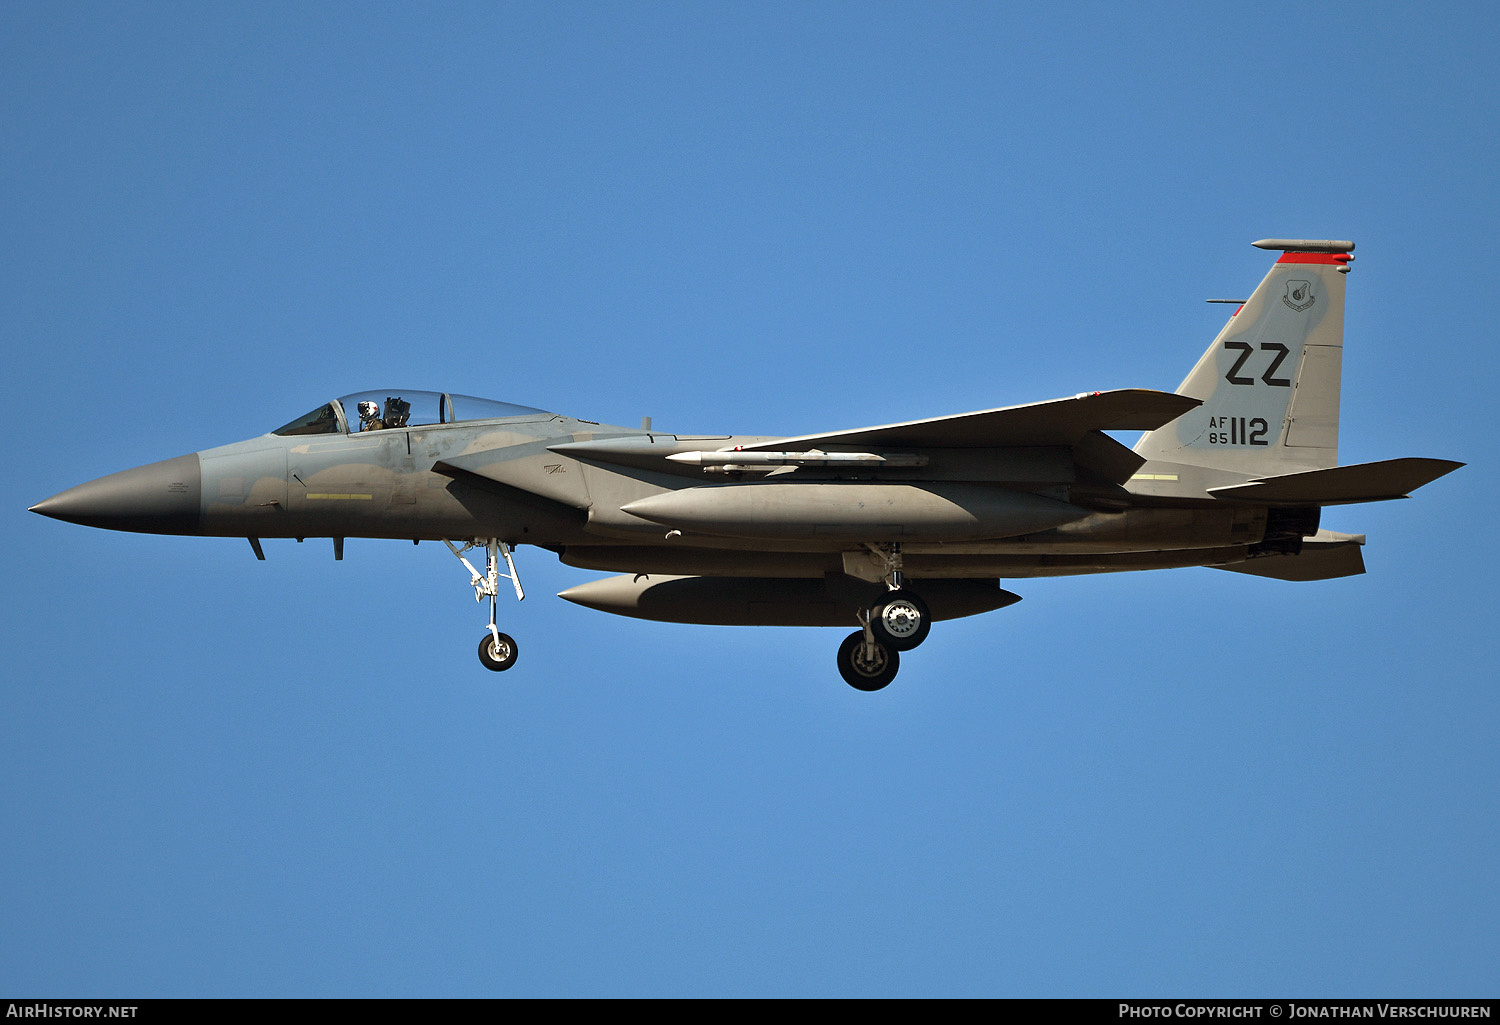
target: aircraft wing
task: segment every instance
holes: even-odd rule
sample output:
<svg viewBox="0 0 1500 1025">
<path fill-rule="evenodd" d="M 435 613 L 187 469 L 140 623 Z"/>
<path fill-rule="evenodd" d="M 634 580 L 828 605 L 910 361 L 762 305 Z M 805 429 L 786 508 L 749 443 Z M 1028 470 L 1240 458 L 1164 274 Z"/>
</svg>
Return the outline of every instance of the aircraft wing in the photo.
<svg viewBox="0 0 1500 1025">
<path fill-rule="evenodd" d="M 1021 446 L 1077 445 L 1090 432 L 1113 430 L 1156 430 L 1202 403 L 1196 399 L 1165 392 L 1143 389 L 1124 389 L 1083 394 L 1074 397 L 914 421 L 765 441 L 743 449 L 792 450 L 830 445 L 915 448 L 991 448 Z"/>
</svg>

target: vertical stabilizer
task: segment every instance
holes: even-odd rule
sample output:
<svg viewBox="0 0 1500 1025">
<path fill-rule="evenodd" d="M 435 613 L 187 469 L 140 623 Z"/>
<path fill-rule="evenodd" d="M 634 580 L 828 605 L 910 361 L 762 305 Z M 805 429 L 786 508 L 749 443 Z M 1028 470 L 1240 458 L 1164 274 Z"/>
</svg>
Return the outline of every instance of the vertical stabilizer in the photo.
<svg viewBox="0 0 1500 1025">
<path fill-rule="evenodd" d="M 1143 435 L 1134 450 L 1146 459 L 1198 465 L 1265 476 L 1336 466 L 1345 288 L 1354 242 L 1268 239 L 1253 244 L 1283 253 L 1248 301 L 1241 305 L 1176 391 L 1204 403 L 1161 429 Z"/>
</svg>

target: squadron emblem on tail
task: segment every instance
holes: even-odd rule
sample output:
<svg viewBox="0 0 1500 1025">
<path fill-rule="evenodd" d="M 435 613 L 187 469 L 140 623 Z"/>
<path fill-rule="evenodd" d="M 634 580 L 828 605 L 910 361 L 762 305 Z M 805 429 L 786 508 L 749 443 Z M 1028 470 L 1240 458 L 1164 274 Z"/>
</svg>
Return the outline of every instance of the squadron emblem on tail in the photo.
<svg viewBox="0 0 1500 1025">
<path fill-rule="evenodd" d="M 1315 297 L 1312 293 L 1310 280 L 1292 280 L 1287 283 L 1286 292 L 1283 298 L 1283 302 L 1292 309 L 1299 312 L 1305 311 L 1315 303 Z"/>
</svg>

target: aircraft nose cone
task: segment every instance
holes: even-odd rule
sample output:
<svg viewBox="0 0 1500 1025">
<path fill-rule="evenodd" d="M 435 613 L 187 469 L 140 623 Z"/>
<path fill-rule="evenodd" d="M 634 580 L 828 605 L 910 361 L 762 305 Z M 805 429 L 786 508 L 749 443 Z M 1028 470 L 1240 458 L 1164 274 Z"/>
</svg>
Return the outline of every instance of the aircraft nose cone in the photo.
<svg viewBox="0 0 1500 1025">
<path fill-rule="evenodd" d="M 191 454 L 108 475 L 67 490 L 31 507 L 31 511 L 57 519 L 90 526 L 127 531 L 167 534 L 198 534 L 201 529 L 201 468 L 198 454 Z"/>
</svg>

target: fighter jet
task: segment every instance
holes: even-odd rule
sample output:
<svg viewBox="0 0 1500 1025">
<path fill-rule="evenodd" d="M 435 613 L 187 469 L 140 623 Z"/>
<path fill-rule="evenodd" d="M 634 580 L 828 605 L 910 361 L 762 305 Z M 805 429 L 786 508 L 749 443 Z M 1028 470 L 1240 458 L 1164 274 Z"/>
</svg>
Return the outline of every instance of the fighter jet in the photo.
<svg viewBox="0 0 1500 1025">
<path fill-rule="evenodd" d="M 1237 308 L 1175 393 L 1140 389 L 1093 391 L 1045 402 L 796 437 L 693 435 L 615 426 L 463 395 L 394 389 L 360 392 L 328 402 L 260 437 L 127 470 L 70 489 L 31 507 L 45 516 L 92 526 L 149 533 L 244 537 L 261 560 L 264 538 L 330 537 L 338 559 L 346 537 L 442 541 L 463 564 L 476 598 L 490 603 L 478 659 L 495 672 L 516 664 L 518 643 L 498 629 L 496 607 L 503 577 L 525 598 L 512 553 L 522 545 L 548 549 L 569 566 L 620 574 L 564 590 L 562 599 L 623 616 L 683 623 L 854 627 L 836 654 L 840 673 L 855 689 L 877 691 L 896 677 L 901 655 L 922 645 L 933 623 L 1003 608 L 1020 600 L 1000 579 L 1199 566 L 1300 582 L 1362 574 L 1364 537 L 1321 528 L 1322 507 L 1400 498 L 1464 464 L 1436 458 L 1401 458 L 1340 467 L 1337 458 L 1345 289 L 1354 242 L 1269 239 L 1252 244 L 1280 254 L 1261 284 Z M 1109 435 L 1110 431 L 1145 432 L 1132 449 Z"/>
</svg>

